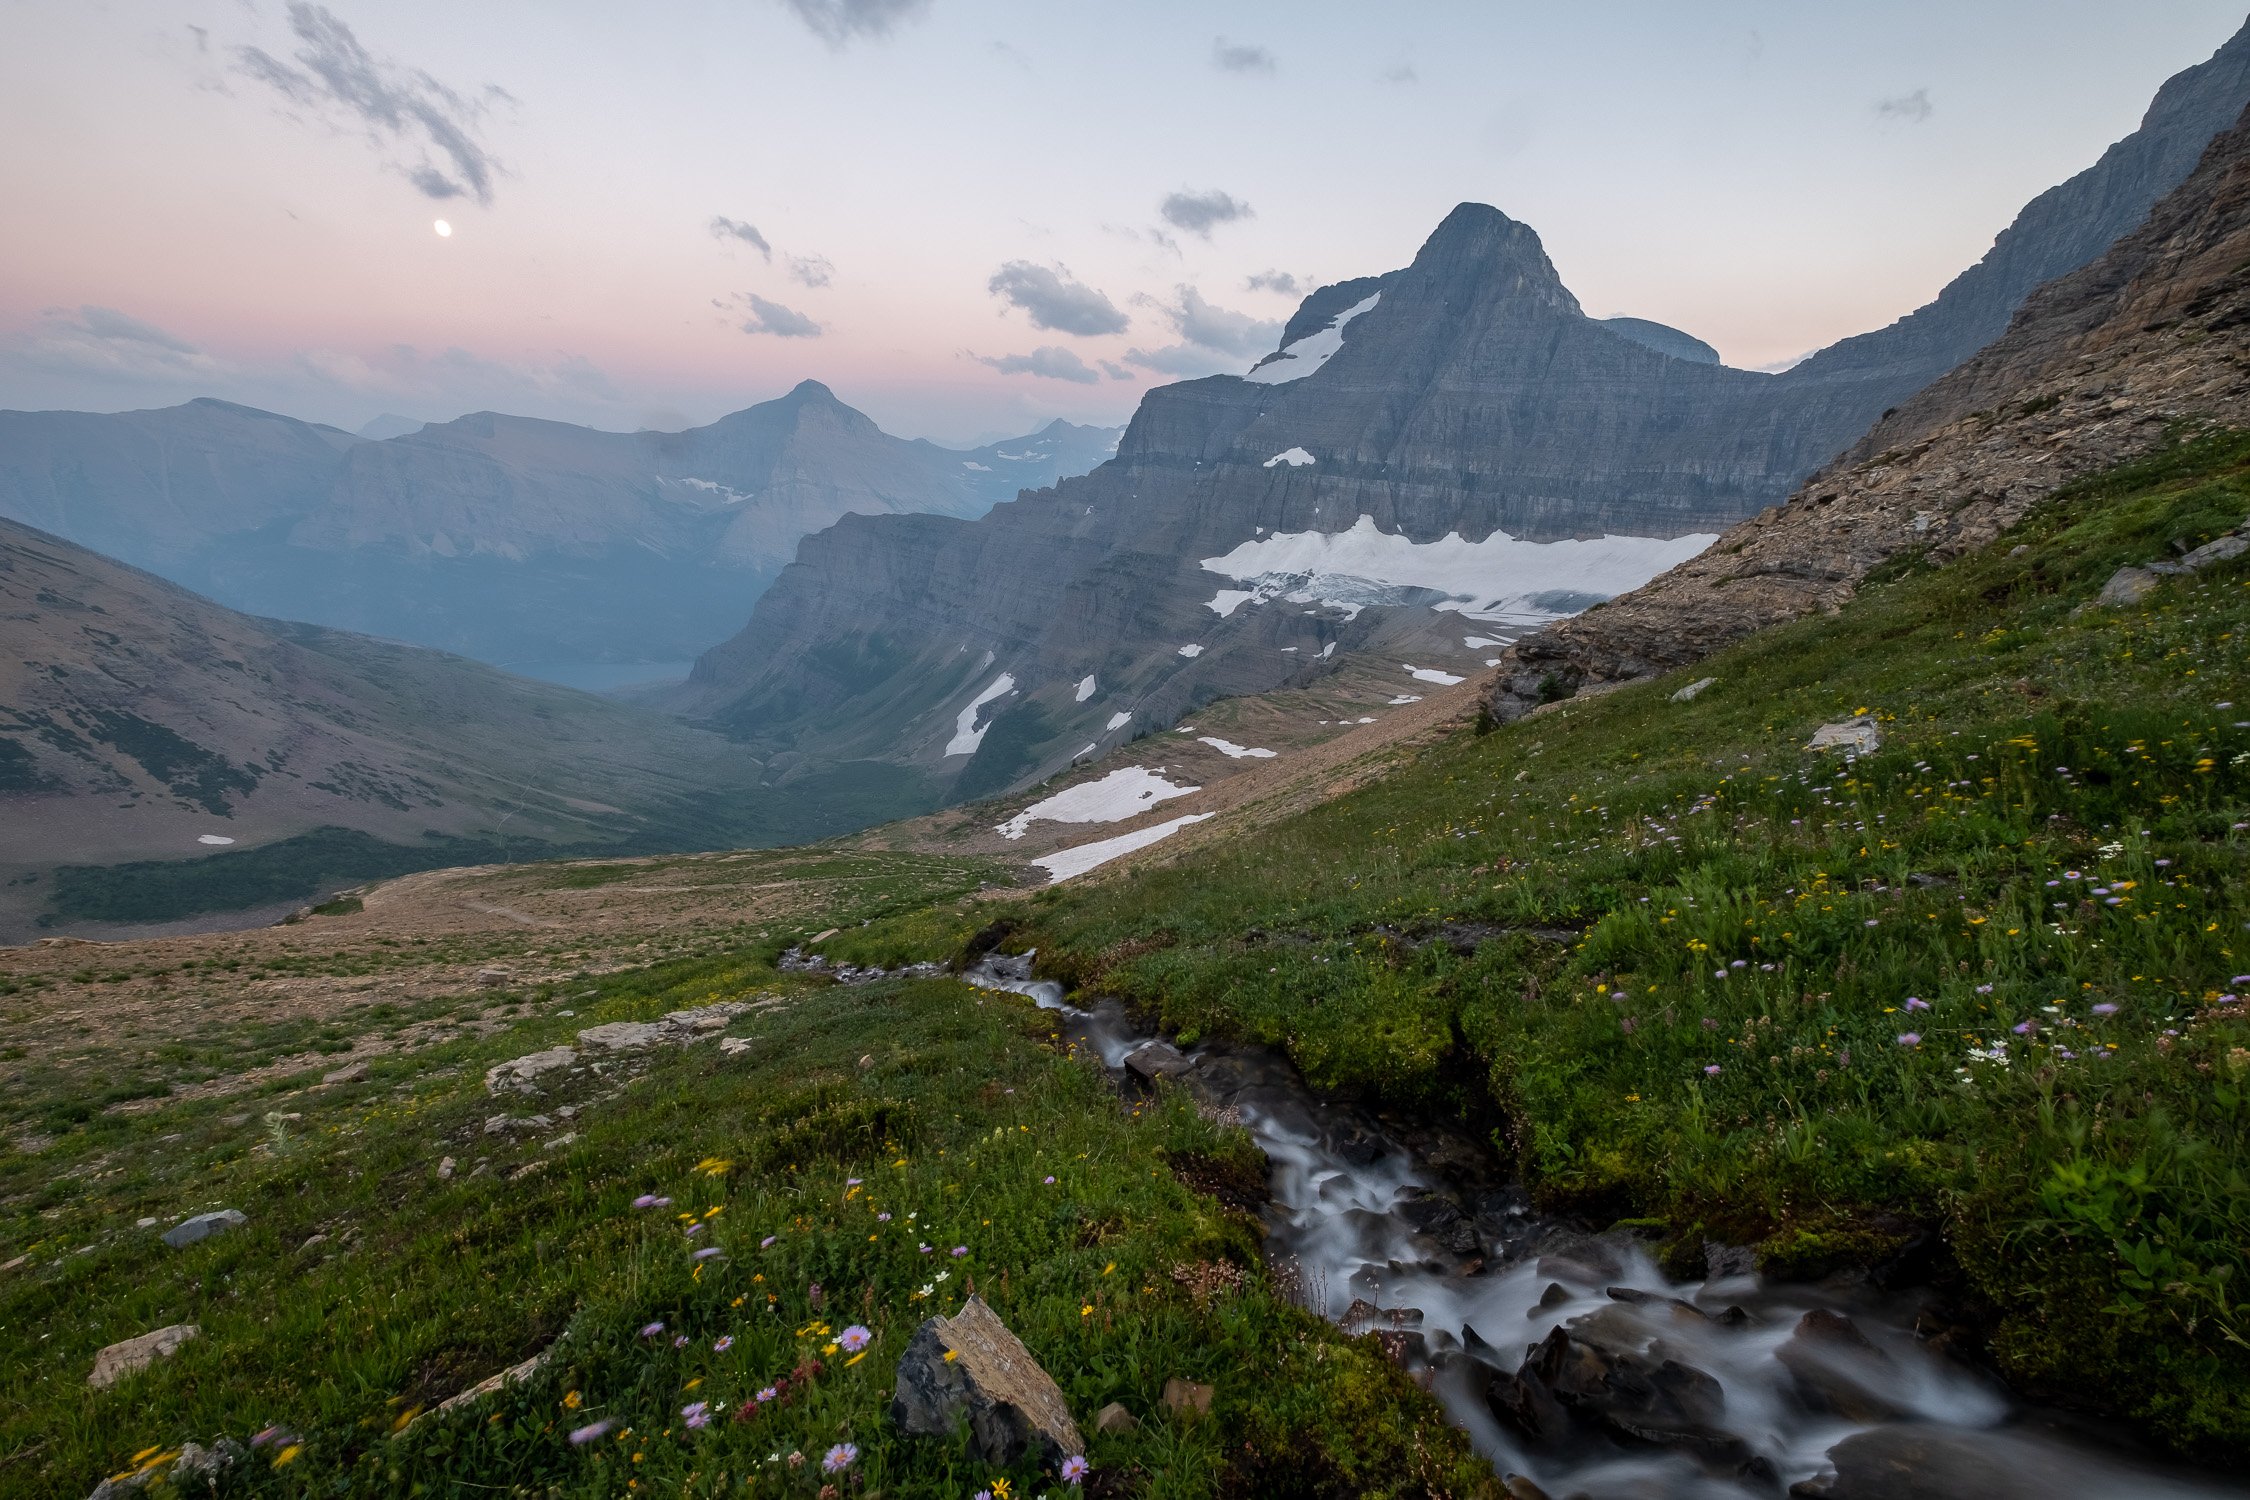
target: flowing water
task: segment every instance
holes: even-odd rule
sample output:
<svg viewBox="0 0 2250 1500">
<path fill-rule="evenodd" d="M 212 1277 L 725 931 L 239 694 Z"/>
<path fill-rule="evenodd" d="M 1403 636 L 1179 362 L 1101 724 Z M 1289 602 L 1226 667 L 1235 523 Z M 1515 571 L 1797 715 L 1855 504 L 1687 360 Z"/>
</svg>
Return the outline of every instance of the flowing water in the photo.
<svg viewBox="0 0 2250 1500">
<path fill-rule="evenodd" d="M 1059 984 L 1031 978 L 1031 957 L 990 956 L 967 974 L 971 983 L 1024 995 L 1065 1016 L 1078 1042 L 1130 1088 L 1155 1075 L 1176 1079 L 1208 1109 L 1248 1130 L 1270 1161 L 1267 1254 L 1279 1277 L 1310 1307 L 1355 1333 L 1374 1333 L 1429 1389 L 1520 1496 L 1727 1500 L 1795 1493 L 1844 1500 L 2028 1500 L 2053 1496 L 2203 1500 L 2250 1495 L 2215 1476 L 2192 1474 L 2066 1430 L 2053 1415 L 2024 1406 L 1987 1372 L 1937 1351 L 1914 1331 L 1926 1299 L 1858 1284 L 1770 1284 L 1718 1254 L 1707 1280 L 1671 1281 L 1629 1237 L 1590 1234 L 1538 1217 L 1472 1141 L 1318 1101 L 1283 1059 L 1227 1046 L 1178 1051 L 1135 1022 L 1115 1000 L 1077 1009 Z"/>
</svg>

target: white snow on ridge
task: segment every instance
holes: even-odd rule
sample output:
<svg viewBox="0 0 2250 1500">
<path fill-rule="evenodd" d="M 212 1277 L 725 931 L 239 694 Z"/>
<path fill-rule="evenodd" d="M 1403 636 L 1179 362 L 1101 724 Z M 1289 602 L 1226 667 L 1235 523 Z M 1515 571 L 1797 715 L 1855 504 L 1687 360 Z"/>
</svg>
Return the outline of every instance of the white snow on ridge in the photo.
<svg viewBox="0 0 2250 1500">
<path fill-rule="evenodd" d="M 1464 677 L 1433 668 L 1420 668 L 1407 664 L 1401 664 L 1403 669 L 1417 680 L 1442 685 L 1456 685 L 1464 681 Z"/>
<path fill-rule="evenodd" d="M 970 460 L 965 460 L 963 465 L 966 469 L 983 472 L 994 472 L 989 466 Z"/>
<path fill-rule="evenodd" d="M 198 835 L 197 842 L 204 845 L 217 846 L 233 845 L 237 840 L 231 837 L 209 834 Z"/>
<path fill-rule="evenodd" d="M 1013 674 L 1003 672 L 957 714 L 955 733 L 944 751 L 946 757 L 975 754 L 990 723 L 977 725 L 977 716 L 985 705 L 1014 690 Z"/>
<path fill-rule="evenodd" d="M 1342 312 L 1327 327 L 1299 339 L 1260 361 L 1243 378 L 1256 383 L 1277 384 L 1293 382 L 1317 371 L 1342 347 L 1346 324 L 1375 306 L 1381 296 L 1378 292 Z"/>
<path fill-rule="evenodd" d="M 1201 644 L 1189 644 L 1179 648 L 1177 654 L 1182 657 L 1192 659 L 1200 655 L 1204 649 Z"/>
<path fill-rule="evenodd" d="M 1407 694 L 1398 694 L 1388 701 L 1389 706 L 1401 706 L 1422 701 L 1421 695 Z"/>
<path fill-rule="evenodd" d="M 1314 464 L 1316 460 L 1307 450 L 1300 446 L 1293 446 L 1275 455 L 1264 462 L 1263 466 L 1269 469 L 1281 464 L 1286 464 L 1292 468 Z"/>
<path fill-rule="evenodd" d="M 1082 703 L 1089 700 L 1095 693 L 1097 689 L 1097 682 L 1094 674 L 1088 674 L 1078 683 L 1075 694 L 1075 702 Z"/>
<path fill-rule="evenodd" d="M 1133 716 L 1130 711 L 1120 711 L 1113 714 L 1108 721 L 1106 727 L 1106 732 L 1113 732 L 1125 725 Z"/>
<path fill-rule="evenodd" d="M 1253 591 L 1231 590 L 1222 589 L 1205 605 L 1223 618 L 1229 617 L 1243 603 L 1252 601 L 1260 597 Z"/>
<path fill-rule="evenodd" d="M 1185 826 L 1208 819 L 1215 814 L 1191 814 L 1105 840 L 1059 851 L 1030 861 L 1048 870 L 1051 883 L 1060 883 L 1125 854 L 1165 839 Z"/>
<path fill-rule="evenodd" d="M 1199 742 L 1214 747 L 1229 758 L 1275 758 L 1278 753 L 1270 749 L 1241 746 L 1215 736 L 1200 736 Z"/>
<path fill-rule="evenodd" d="M 732 505 L 751 500 L 753 496 L 712 480 L 690 477 L 660 479 L 660 483 L 677 485 L 720 497 L 724 503 Z"/>
<path fill-rule="evenodd" d="M 1201 788 L 1169 783 L 1158 768 L 1135 767 L 1120 768 L 1096 780 L 1080 783 L 1025 808 L 995 827 L 1005 839 L 1021 839 L 1033 822 L 1041 819 L 1066 823 L 1094 823 L 1120 821 L 1132 817 L 1162 801 L 1191 794 Z"/>
<path fill-rule="evenodd" d="M 1481 620 L 1531 626 L 1575 612 L 1552 607 L 1555 596 L 1586 595 L 1606 598 L 1638 587 L 1710 546 L 1717 535 L 1700 533 L 1669 539 L 1618 535 L 1544 543 L 1524 542 L 1498 530 L 1481 542 L 1469 542 L 1456 533 L 1426 544 L 1380 530 L 1372 517 L 1363 514 L 1348 531 L 1280 533 L 1243 542 L 1225 555 L 1201 560 L 1203 569 L 1252 588 L 1222 590 L 1210 607 L 1226 615 L 1245 602 L 1260 603 L 1273 598 L 1326 605 L 1353 613 L 1371 603 L 1399 602 L 1383 592 L 1422 588 L 1450 596 L 1436 607 Z"/>
</svg>

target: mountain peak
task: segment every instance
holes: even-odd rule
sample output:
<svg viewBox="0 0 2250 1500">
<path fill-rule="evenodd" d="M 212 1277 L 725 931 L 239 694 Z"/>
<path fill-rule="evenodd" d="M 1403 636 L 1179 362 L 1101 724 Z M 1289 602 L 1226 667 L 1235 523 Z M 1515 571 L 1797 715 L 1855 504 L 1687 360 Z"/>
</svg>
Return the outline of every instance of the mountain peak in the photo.
<svg viewBox="0 0 2250 1500">
<path fill-rule="evenodd" d="M 782 400 L 798 403 L 816 401 L 842 404 L 830 388 L 816 380 L 808 379 L 800 382 Z"/>
<path fill-rule="evenodd" d="M 1448 213 L 1419 250 L 1408 272 L 1445 284 L 1473 284 L 1514 296 L 1528 295 L 1579 312 L 1578 305 L 1547 256 L 1536 230 L 1489 205 L 1465 201 Z"/>
</svg>

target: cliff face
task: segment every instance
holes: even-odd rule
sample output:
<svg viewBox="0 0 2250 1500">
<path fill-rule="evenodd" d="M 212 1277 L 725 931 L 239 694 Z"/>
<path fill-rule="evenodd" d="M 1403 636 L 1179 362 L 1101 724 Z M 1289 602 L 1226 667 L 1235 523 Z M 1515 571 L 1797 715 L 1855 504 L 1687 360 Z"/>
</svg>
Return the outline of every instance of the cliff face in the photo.
<svg viewBox="0 0 2250 1500">
<path fill-rule="evenodd" d="M 2250 136 L 2250 113 L 2212 143 L 2191 176 L 2158 204 L 2144 224 L 2099 258 L 2033 292 L 2001 338 L 1888 415 L 1836 462 L 1781 505 L 1730 531 L 1710 550 L 1628 595 L 1514 643 L 1504 654 L 1489 702 L 1501 718 L 1518 716 L 1543 700 L 1682 666 L 1755 629 L 1843 604 L 1873 568 L 1902 552 L 1916 551 L 1940 563 L 1990 541 L 2070 480 L 2148 454 L 2183 426 L 2250 424 Z"/>
<path fill-rule="evenodd" d="M 1058 422 L 1040 433 L 964 453 L 895 438 L 809 381 L 785 397 L 685 432 L 623 434 L 485 412 L 377 442 L 213 400 L 138 414 L 0 413 L 0 511 L 252 611 L 388 635 L 509 664 L 681 661 L 740 627 L 757 592 L 788 559 L 798 539 L 849 512 L 980 514 L 996 501 L 1103 461 L 1117 434 Z"/>
<path fill-rule="evenodd" d="M 931 518 L 852 518 L 805 541 L 738 637 L 704 654 L 674 705 L 788 757 L 875 756 L 949 776 L 962 797 L 1021 783 L 1220 696 L 1264 691 L 1319 672 L 1338 650 L 1379 650 L 1452 676 L 1483 670 L 1500 644 L 1672 567 L 1724 529 L 1773 505 L 1880 417 L 1996 335 L 2028 290 L 2131 230 L 2250 99 L 2250 31 L 2167 84 L 2138 132 L 2078 177 L 2033 202 L 1987 256 L 1924 310 L 1773 376 L 1725 368 L 1689 336 L 1637 320 L 1587 319 L 1528 227 L 1473 203 L 1449 214 L 1409 267 L 1320 289 L 1285 326 L 1282 347 L 1248 372 L 1162 387 L 1145 397 L 1110 464 L 964 523 Z"/>
</svg>

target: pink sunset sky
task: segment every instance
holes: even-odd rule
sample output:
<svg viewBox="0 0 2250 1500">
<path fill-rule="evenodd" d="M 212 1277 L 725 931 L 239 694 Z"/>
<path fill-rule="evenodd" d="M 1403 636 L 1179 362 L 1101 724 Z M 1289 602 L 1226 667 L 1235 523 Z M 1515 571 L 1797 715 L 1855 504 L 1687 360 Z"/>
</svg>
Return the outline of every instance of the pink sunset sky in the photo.
<svg viewBox="0 0 2250 1500">
<path fill-rule="evenodd" d="M 1656 318 L 1708 340 L 1734 365 L 1768 367 L 1911 310 L 1977 257 L 2020 206 L 2131 130 L 2162 79 L 2206 57 L 2243 22 L 2239 1 L 1866 3 L 1055 4 L 1050 0 L 689 0 L 658 4 L 229 0 L 8 1 L 0 11 L 0 407 L 124 409 L 213 395 L 353 428 L 383 413 L 430 421 L 485 407 L 619 428 L 699 423 L 817 377 L 894 432 L 963 442 L 1024 430 L 1053 416 L 1116 423 L 1153 382 L 1249 366 L 1305 289 L 1402 265 L 1453 203 L 1479 199 L 1531 224 L 1589 313 Z"/>
</svg>

